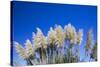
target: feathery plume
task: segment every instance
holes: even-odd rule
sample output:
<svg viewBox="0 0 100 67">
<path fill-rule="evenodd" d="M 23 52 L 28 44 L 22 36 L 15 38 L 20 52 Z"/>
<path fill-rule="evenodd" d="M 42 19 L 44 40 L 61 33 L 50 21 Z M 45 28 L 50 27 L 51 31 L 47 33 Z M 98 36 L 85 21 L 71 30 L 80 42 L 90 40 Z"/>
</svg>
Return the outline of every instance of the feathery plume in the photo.
<svg viewBox="0 0 100 67">
<path fill-rule="evenodd" d="M 63 28 L 59 25 L 58 24 L 55 28 L 56 36 L 56 45 L 57 43 L 59 48 L 60 47 L 63 45 L 65 38 Z"/>
<path fill-rule="evenodd" d="M 28 56 L 36 54 L 35 53 L 35 49 L 33 47 L 32 42 L 31 44 L 30 40 L 26 40 L 25 47 L 26 45 L 26 52 Z"/>
<path fill-rule="evenodd" d="M 76 40 L 77 42 L 76 37 L 77 37 L 76 30 L 77 29 L 73 28 L 75 27 L 70 24 L 69 24 L 65 26 L 64 29 L 65 34 L 65 38 L 71 42 L 72 44 L 76 44 Z"/>
<path fill-rule="evenodd" d="M 86 49 L 87 51 L 91 49 L 91 47 L 93 39 L 93 34 L 91 33 L 93 33 L 92 29 L 89 29 L 88 34 L 87 32 L 87 36 Z"/>
<path fill-rule="evenodd" d="M 53 46 L 56 42 L 56 38 L 57 40 L 56 35 L 56 33 L 51 26 L 49 32 L 48 30 L 47 40 L 48 44 L 53 44 Z"/>
<path fill-rule="evenodd" d="M 36 48 L 40 48 L 41 47 L 46 48 L 47 46 L 46 38 L 43 34 L 41 30 L 42 29 L 37 28 L 37 33 L 34 37 L 34 44 Z"/>
<path fill-rule="evenodd" d="M 14 42 L 16 50 L 20 57 L 23 57 L 21 58 L 26 59 L 27 57 L 27 55 L 24 48 L 17 42 Z"/>
<path fill-rule="evenodd" d="M 77 34 L 77 44 L 80 44 L 82 42 L 83 34 L 83 30 L 81 29 L 80 28 Z"/>
</svg>

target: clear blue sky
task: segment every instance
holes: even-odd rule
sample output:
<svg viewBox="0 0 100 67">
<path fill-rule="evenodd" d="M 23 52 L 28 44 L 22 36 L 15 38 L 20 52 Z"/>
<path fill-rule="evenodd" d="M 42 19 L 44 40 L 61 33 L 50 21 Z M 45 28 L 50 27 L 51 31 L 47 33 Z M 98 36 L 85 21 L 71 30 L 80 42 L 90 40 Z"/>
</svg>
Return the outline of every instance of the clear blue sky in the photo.
<svg viewBox="0 0 100 67">
<path fill-rule="evenodd" d="M 63 27 L 69 23 L 70 23 L 78 30 L 80 28 L 82 28 L 84 32 L 83 40 L 81 45 L 80 46 L 81 60 L 84 56 L 84 50 L 82 48 L 84 47 L 86 39 L 86 32 L 87 32 L 89 28 L 93 28 L 94 40 L 98 39 L 97 38 L 97 7 L 95 6 L 78 5 L 64 4 L 55 4 L 43 3 L 29 2 L 13 1 L 12 6 L 12 15 L 13 31 L 13 41 L 16 41 L 23 45 L 24 45 L 26 39 L 30 39 L 31 41 L 32 37 L 32 32 L 36 32 L 36 27 L 38 27 L 43 31 L 44 35 L 47 35 L 47 33 L 49 29 L 52 25 L 53 28 L 55 24 L 61 25 Z M 17 62 L 21 64 L 23 65 L 26 63 L 22 60 L 20 58 L 16 53 L 14 47 L 13 54 L 13 60 L 19 61 Z"/>
</svg>

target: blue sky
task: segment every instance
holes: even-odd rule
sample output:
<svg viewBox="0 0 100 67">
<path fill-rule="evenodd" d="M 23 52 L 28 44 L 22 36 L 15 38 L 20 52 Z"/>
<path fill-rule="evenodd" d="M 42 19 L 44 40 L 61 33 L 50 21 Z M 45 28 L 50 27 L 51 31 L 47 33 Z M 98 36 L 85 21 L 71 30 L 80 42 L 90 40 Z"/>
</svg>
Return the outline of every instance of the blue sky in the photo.
<svg viewBox="0 0 100 67">
<path fill-rule="evenodd" d="M 82 28 L 84 32 L 83 40 L 81 45 L 80 46 L 81 60 L 84 56 L 84 50 L 82 48 L 84 47 L 86 39 L 86 33 L 90 27 L 91 28 L 93 29 L 94 39 L 96 42 L 97 38 L 97 7 L 95 6 L 79 5 L 63 4 L 54 4 L 44 3 L 28 2 L 17 1 L 13 1 L 12 4 L 12 18 L 13 32 L 12 30 L 13 36 L 13 40 L 18 42 L 24 46 L 25 40 L 28 39 L 32 40 L 32 32 L 36 32 L 36 28 L 38 27 L 43 31 L 44 35 L 47 35 L 47 33 L 50 27 L 54 27 L 55 24 L 61 25 L 63 27 L 69 23 L 70 23 L 78 30 L 80 28 Z M 25 63 L 16 53 L 14 47 L 13 52 L 13 60 L 15 60 L 19 62 L 20 64 L 24 65 Z"/>
</svg>

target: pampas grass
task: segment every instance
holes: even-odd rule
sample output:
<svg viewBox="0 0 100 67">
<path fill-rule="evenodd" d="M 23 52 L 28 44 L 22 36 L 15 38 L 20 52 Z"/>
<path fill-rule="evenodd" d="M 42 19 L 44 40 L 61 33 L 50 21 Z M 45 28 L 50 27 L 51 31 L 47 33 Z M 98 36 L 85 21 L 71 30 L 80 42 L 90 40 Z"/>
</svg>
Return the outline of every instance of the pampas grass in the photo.
<svg viewBox="0 0 100 67">
<path fill-rule="evenodd" d="M 35 34 L 33 31 L 32 37 L 32 41 L 31 41 L 28 39 L 26 40 L 25 47 L 21 46 L 22 45 L 17 42 L 14 42 L 16 50 L 16 51 L 20 57 L 26 61 L 27 63 L 27 65 L 31 65 L 46 64 L 51 64 L 66 63 L 79 62 L 81 61 L 80 58 L 79 48 L 81 43 L 83 39 L 83 29 L 76 30 L 74 26 L 70 24 L 67 25 L 66 24 L 64 28 L 63 28 L 59 25 L 55 25 L 54 29 L 53 27 L 50 27 L 50 29 L 47 34 L 47 36 L 43 36 L 45 35 L 43 34 L 41 29 L 39 28 L 37 28 L 37 32 Z M 90 48 L 91 40 L 91 33 L 93 32 L 89 31 L 87 37 L 88 35 L 86 46 L 86 51 L 87 53 Z M 95 55 L 93 55 L 94 51 L 96 51 L 95 45 L 92 52 L 91 51 L 91 56 L 92 58 L 96 58 L 97 59 Z"/>
</svg>

